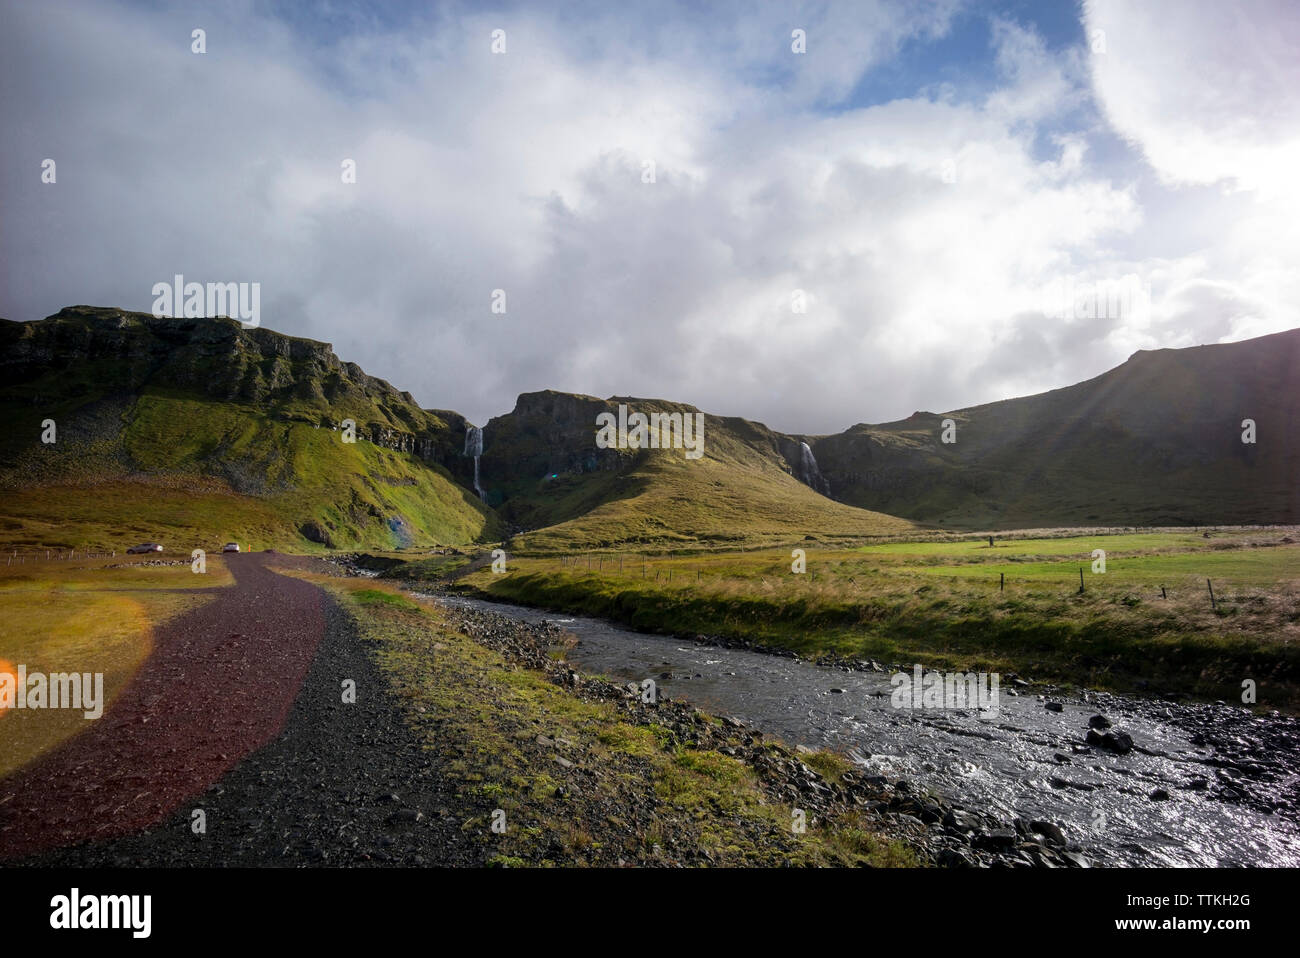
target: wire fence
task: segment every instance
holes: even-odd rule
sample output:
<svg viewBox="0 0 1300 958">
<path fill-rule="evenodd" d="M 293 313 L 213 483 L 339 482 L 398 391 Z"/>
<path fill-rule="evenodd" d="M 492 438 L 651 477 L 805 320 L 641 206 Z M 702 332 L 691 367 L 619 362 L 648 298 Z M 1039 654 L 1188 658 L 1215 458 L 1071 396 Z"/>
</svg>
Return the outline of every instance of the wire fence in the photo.
<svg viewBox="0 0 1300 958">
<path fill-rule="evenodd" d="M 6 567 L 11 566 L 39 562 L 67 561 L 78 558 L 82 559 L 115 558 L 117 554 L 115 550 L 109 551 L 75 550 L 43 550 L 36 552 L 27 552 L 21 553 L 15 550 L 4 555 Z"/>
</svg>

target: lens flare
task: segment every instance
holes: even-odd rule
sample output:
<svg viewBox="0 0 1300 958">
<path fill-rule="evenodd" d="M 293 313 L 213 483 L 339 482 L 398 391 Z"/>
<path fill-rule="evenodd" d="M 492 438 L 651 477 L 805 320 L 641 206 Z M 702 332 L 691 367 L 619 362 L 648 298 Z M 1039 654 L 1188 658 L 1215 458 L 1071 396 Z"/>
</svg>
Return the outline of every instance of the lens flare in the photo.
<svg viewBox="0 0 1300 958">
<path fill-rule="evenodd" d="M 0 659 L 0 675 L 7 674 L 11 677 L 10 688 L 16 702 L 16 697 L 18 681 L 18 675 L 16 667 L 6 660 Z M 0 719 L 4 718 L 8 713 L 12 703 L 8 701 L 0 701 Z"/>
</svg>

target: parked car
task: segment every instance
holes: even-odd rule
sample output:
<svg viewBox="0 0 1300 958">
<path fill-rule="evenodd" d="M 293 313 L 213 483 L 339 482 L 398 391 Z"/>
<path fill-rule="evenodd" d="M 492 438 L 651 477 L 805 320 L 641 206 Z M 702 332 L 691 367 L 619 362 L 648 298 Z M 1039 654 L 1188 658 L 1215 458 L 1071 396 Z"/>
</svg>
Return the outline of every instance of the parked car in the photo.
<svg viewBox="0 0 1300 958">
<path fill-rule="evenodd" d="M 163 552 L 164 548 L 161 544 L 155 543 L 143 543 L 126 549 L 128 554 L 159 553 Z"/>
<path fill-rule="evenodd" d="M 234 542 L 229 542 L 224 545 L 222 551 L 224 553 L 240 553 L 240 547 L 238 543 Z"/>
</svg>

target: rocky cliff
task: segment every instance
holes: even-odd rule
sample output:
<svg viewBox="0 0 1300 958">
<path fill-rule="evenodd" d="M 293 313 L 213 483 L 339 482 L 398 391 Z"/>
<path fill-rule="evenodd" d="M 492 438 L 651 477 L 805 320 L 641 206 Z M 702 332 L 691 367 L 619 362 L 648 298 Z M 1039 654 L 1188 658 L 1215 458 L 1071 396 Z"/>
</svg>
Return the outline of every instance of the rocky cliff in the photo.
<svg viewBox="0 0 1300 958">
<path fill-rule="evenodd" d="M 236 320 L 166 318 L 109 308 L 73 306 L 39 322 L 23 323 L 0 320 L 0 401 L 44 411 L 74 408 L 99 398 L 137 394 L 146 389 L 171 390 L 224 402 L 253 405 L 273 419 L 337 429 L 346 418 L 355 421 L 357 437 L 441 465 L 462 481 L 468 476 L 462 451 L 467 423 L 457 412 L 420 409 L 411 394 L 367 374 L 355 363 L 341 361 L 328 343 L 284 335 L 265 328 L 244 329 Z"/>
</svg>

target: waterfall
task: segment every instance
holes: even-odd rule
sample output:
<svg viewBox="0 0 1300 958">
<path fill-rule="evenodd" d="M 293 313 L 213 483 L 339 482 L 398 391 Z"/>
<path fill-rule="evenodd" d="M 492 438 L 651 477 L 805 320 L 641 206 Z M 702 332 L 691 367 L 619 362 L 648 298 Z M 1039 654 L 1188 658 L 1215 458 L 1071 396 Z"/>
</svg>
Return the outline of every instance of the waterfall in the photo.
<svg viewBox="0 0 1300 958">
<path fill-rule="evenodd" d="M 822 494 L 829 496 L 829 484 L 821 474 L 811 447 L 805 442 L 801 442 L 800 461 L 800 478 L 807 485 Z"/>
<path fill-rule="evenodd" d="M 473 488 L 480 498 L 485 501 L 485 493 L 480 484 L 480 458 L 483 447 L 482 428 L 474 426 L 467 426 L 464 450 L 463 455 L 472 456 L 474 463 L 474 471 Z"/>
</svg>

